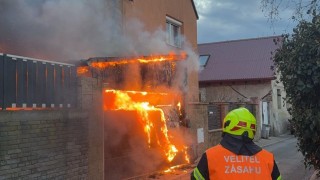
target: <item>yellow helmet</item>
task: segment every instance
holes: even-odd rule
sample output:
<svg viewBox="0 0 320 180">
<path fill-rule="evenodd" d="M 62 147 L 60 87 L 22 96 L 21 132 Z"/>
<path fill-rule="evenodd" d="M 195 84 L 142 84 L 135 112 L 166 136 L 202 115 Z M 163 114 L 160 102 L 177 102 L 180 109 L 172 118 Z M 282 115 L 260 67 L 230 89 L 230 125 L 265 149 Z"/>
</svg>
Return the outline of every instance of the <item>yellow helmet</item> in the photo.
<svg viewBox="0 0 320 180">
<path fill-rule="evenodd" d="M 247 134 L 247 136 L 251 139 L 253 139 L 256 131 L 256 120 L 252 113 L 247 109 L 242 107 L 240 107 L 229 112 L 224 119 L 223 124 L 223 132 L 228 133 L 234 135 L 239 135 L 239 136 Z"/>
</svg>

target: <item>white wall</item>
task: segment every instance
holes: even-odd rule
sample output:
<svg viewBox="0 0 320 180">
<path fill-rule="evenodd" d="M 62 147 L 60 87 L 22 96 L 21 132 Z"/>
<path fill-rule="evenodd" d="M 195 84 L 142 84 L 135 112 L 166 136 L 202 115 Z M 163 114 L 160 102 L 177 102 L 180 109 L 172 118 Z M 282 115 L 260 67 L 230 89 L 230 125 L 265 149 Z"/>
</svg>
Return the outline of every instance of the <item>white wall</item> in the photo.
<svg viewBox="0 0 320 180">
<path fill-rule="evenodd" d="M 277 76 L 277 80 L 274 80 L 271 82 L 272 86 L 272 98 L 273 100 L 271 108 L 272 108 L 271 114 L 270 114 L 272 119 L 271 124 L 271 131 L 275 136 L 285 133 L 287 130 L 288 122 L 288 118 L 289 120 L 290 116 L 287 110 L 287 104 L 283 98 L 286 97 L 286 92 L 284 91 L 284 87 L 282 82 L 279 81 L 279 76 Z M 279 89 L 281 94 L 281 106 L 279 110 L 278 106 L 278 100 L 277 89 Z M 278 84 L 277 82 L 278 80 Z"/>
</svg>

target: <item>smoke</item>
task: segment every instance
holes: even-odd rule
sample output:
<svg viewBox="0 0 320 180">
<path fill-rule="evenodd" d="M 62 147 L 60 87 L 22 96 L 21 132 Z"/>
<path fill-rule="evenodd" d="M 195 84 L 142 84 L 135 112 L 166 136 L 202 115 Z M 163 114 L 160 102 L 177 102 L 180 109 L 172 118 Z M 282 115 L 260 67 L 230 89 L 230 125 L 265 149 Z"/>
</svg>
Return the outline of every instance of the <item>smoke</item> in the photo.
<svg viewBox="0 0 320 180">
<path fill-rule="evenodd" d="M 144 25 L 137 19 L 132 19 L 123 23 L 122 13 L 120 9 L 121 1 L 115 0 L 13 0 L 2 0 L 0 3 L 0 52 L 23 56 L 48 59 L 56 61 L 65 61 L 85 59 L 92 57 L 112 57 L 134 55 L 149 55 L 155 53 L 167 53 L 173 50 L 166 43 L 166 33 L 160 28 L 154 32 L 149 32 L 144 29 Z M 125 34 L 122 29 L 125 29 Z"/>
<path fill-rule="evenodd" d="M 0 2 L 0 21 L 1 25 L 0 32 L 0 51 L 17 55 L 45 58 L 54 60 L 81 59 L 90 57 L 103 56 L 114 54 L 119 54 L 125 44 L 125 40 L 120 34 L 120 26 L 118 20 L 122 17 L 115 17 L 116 9 L 112 7 L 116 5 L 116 1 L 94 0 L 25 0 L 17 0 L 15 1 L 5 0 Z"/>
</svg>

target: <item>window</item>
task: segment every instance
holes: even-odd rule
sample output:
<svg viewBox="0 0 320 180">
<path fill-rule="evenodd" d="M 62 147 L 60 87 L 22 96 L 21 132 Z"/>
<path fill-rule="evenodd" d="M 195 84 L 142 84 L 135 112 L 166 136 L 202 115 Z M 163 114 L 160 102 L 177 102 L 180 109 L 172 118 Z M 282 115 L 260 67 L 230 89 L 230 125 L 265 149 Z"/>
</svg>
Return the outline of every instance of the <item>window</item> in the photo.
<svg viewBox="0 0 320 180">
<path fill-rule="evenodd" d="M 278 109 L 281 109 L 281 90 L 279 89 L 277 89 L 277 101 Z"/>
<path fill-rule="evenodd" d="M 169 17 L 166 17 L 166 29 L 167 43 L 173 46 L 180 47 L 181 47 L 181 27 L 182 23 Z"/>
<path fill-rule="evenodd" d="M 210 56 L 208 55 L 200 55 L 199 58 L 200 67 L 205 67 L 207 63 Z"/>
</svg>

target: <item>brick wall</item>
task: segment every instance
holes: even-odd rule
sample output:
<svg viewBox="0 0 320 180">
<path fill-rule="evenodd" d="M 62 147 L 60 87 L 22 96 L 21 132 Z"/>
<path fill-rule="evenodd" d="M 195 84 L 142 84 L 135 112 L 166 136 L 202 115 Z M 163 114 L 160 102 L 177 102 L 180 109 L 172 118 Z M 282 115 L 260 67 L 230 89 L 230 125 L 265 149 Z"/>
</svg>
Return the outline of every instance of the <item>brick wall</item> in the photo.
<svg viewBox="0 0 320 180">
<path fill-rule="evenodd" d="M 190 131 L 194 139 L 193 140 L 194 144 L 193 147 L 195 159 L 200 156 L 201 156 L 204 151 L 208 148 L 208 121 L 208 104 L 206 103 L 191 103 L 193 104 L 188 104 L 187 113 L 188 114 L 187 118 L 190 119 Z M 203 128 L 204 136 L 204 142 L 198 143 L 197 138 L 197 130 Z"/>
<path fill-rule="evenodd" d="M 98 78 L 86 77 L 79 77 L 78 80 L 78 90 L 77 88 L 78 96 L 78 107 L 84 110 L 91 112 L 90 114 L 88 126 L 88 136 L 89 140 L 88 141 L 89 145 L 88 152 L 88 179 L 100 180 L 104 179 L 104 150 L 103 146 L 104 138 L 104 127 L 102 103 L 102 86 L 101 84 L 102 80 Z"/>
<path fill-rule="evenodd" d="M 74 110 L 69 111 L 51 110 L 49 111 L 0 111 L 0 179 L 87 179 L 88 169 L 88 129 L 87 122 L 88 117 L 87 113 Z"/>
</svg>

